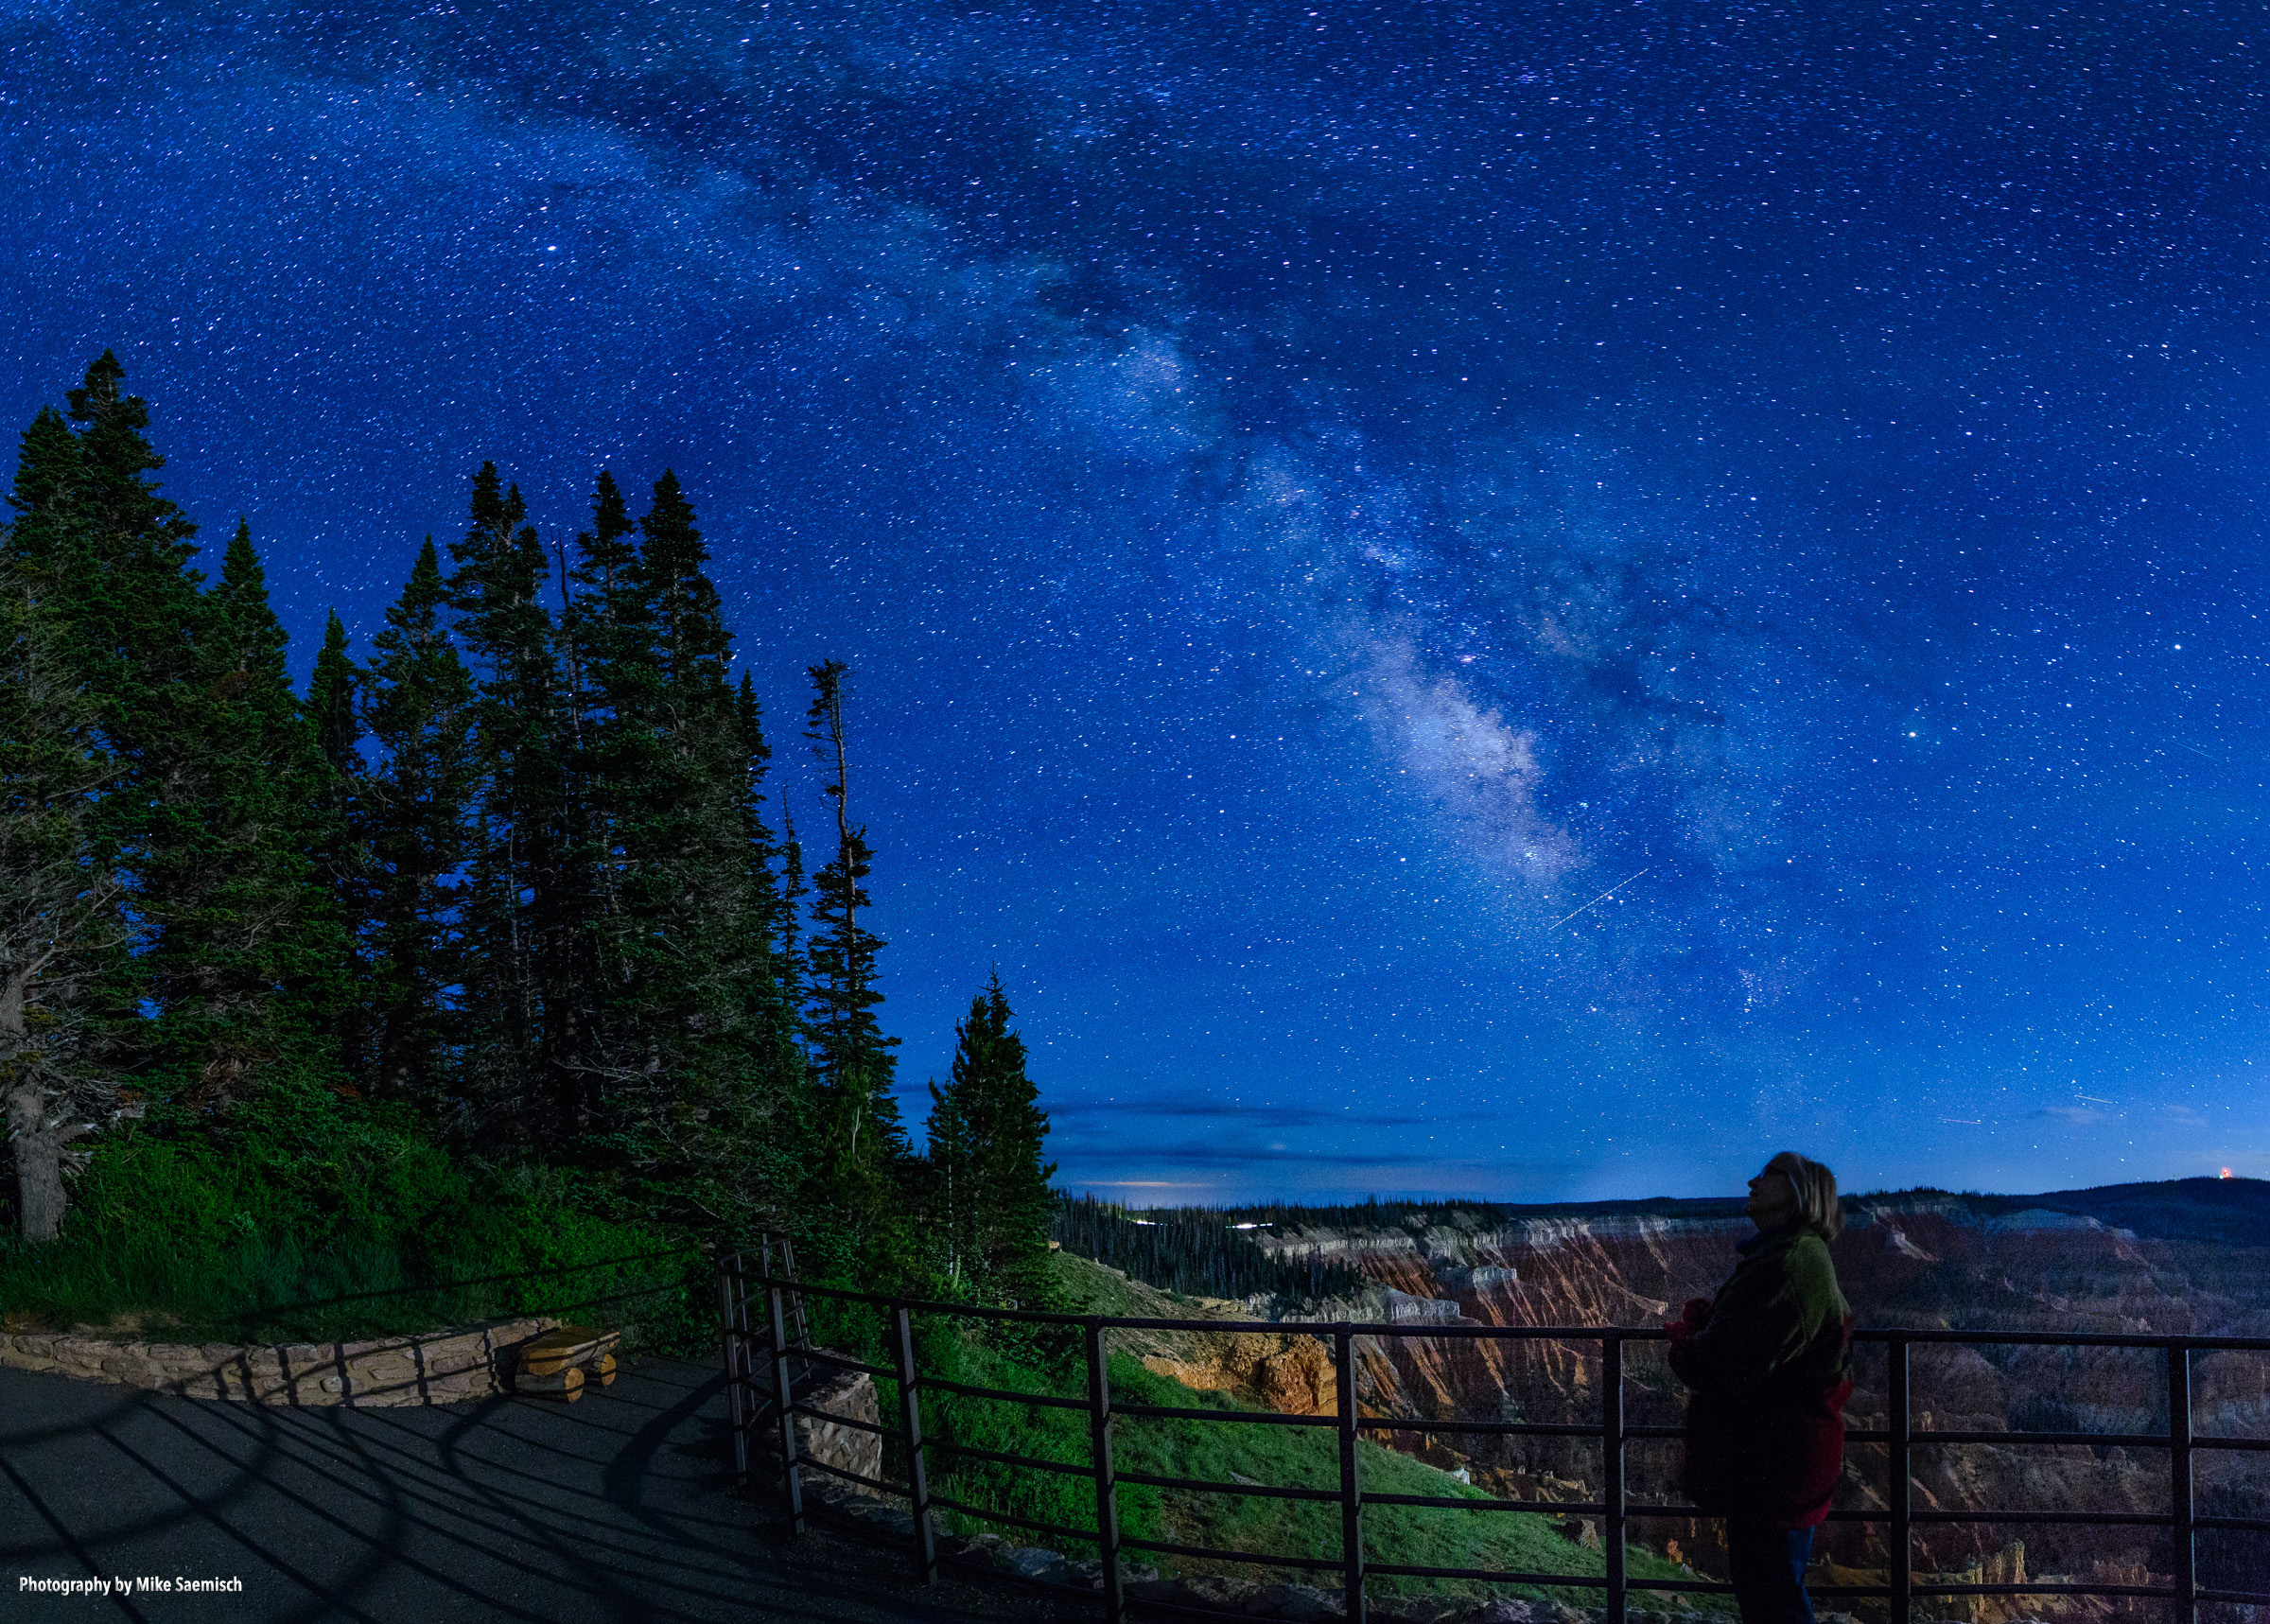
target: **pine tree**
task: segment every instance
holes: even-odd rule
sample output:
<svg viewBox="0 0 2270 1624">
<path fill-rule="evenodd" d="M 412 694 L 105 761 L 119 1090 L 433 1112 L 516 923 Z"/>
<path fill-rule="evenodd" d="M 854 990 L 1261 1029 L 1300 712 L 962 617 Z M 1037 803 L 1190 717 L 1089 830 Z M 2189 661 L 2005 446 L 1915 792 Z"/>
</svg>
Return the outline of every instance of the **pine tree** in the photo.
<svg viewBox="0 0 2270 1624">
<path fill-rule="evenodd" d="M 946 1089 L 932 1086 L 930 1161 L 943 1216 L 940 1224 L 955 1273 L 1031 1306 L 1045 1300 L 1046 1260 L 1054 1200 L 1048 1182 L 1056 1167 L 1041 1161 L 1049 1119 L 1038 1107 L 1038 1090 L 1026 1075 L 1026 1052 L 1022 1038 L 1009 1027 L 1011 1013 L 997 971 L 956 1029 L 957 1043 Z"/>
<path fill-rule="evenodd" d="M 203 1059 L 200 1091 L 216 1100 L 236 1092 L 245 1071 L 266 1060 L 315 1064 L 322 1050 L 314 1040 L 355 996 L 346 938 L 326 877 L 317 872 L 316 855 L 339 837 L 327 812 L 332 774 L 322 757 L 315 728 L 290 687 L 286 662 L 287 635 L 273 613 L 249 528 L 241 519 L 225 552 L 220 578 L 207 601 L 205 679 L 193 790 L 162 855 L 176 880 L 173 915 L 151 955 L 172 1044 Z"/>
<path fill-rule="evenodd" d="M 738 695 L 725 680 L 729 641 L 692 512 L 673 476 L 664 474 L 631 553 L 613 480 L 602 476 L 591 532 L 580 538 L 574 624 L 585 637 L 589 685 L 585 731 L 592 781 L 606 784 L 595 931 L 604 988 L 595 1006 L 594 1120 L 603 1131 L 594 1144 L 626 1179 L 652 1189 L 667 1206 L 693 1202 L 713 1215 L 752 1214 L 778 1193 L 801 1067 L 774 972 L 772 934 L 780 907 L 761 807 L 766 747 L 751 690 Z"/>
<path fill-rule="evenodd" d="M 671 716 L 649 584 L 641 570 L 637 528 L 611 473 L 602 469 L 596 481 L 591 530 L 578 533 L 563 637 L 576 678 L 570 797 L 577 803 L 575 872 L 586 899 L 579 943 L 583 969 L 570 1044 L 582 1121 L 609 1140 L 616 1162 L 651 1162 L 656 1154 L 644 1132 L 666 1109 L 672 1088 L 657 998 L 687 945 L 672 904 L 672 884 L 656 865 L 669 862 L 667 822 L 682 786 L 672 770 Z"/>
<path fill-rule="evenodd" d="M 794 847 L 793 826 L 778 839 L 764 819 L 765 785 L 772 751 L 763 735 L 760 708 L 750 674 L 743 671 L 736 694 L 736 711 L 744 762 L 743 828 L 751 886 L 761 916 L 756 922 L 762 937 L 766 984 L 783 1033 L 794 1039 L 803 1000 L 801 956 L 796 948 L 798 905 L 803 895 L 800 854 Z"/>
<path fill-rule="evenodd" d="M 803 1013 L 809 1005 L 808 963 L 803 931 L 804 899 L 809 896 L 802 846 L 784 795 L 781 803 L 780 875 L 773 952 L 776 977 L 788 1008 L 796 1013 L 795 1029 L 800 1045 L 807 1037 Z"/>
<path fill-rule="evenodd" d="M 371 962 L 374 895 L 368 828 L 367 767 L 360 753 L 359 674 L 349 655 L 346 630 L 334 608 L 327 616 L 324 639 L 314 665 L 305 709 L 324 772 L 319 800 L 319 839 L 313 854 L 317 874 L 328 891 L 345 940 L 348 990 L 333 1016 L 332 1028 L 342 1068 L 360 1089 L 375 1086 L 375 1010 Z"/>
<path fill-rule="evenodd" d="M 282 631 L 271 611 L 248 532 L 240 525 L 211 593 L 189 565 L 195 528 L 148 479 L 164 463 L 146 439 L 147 405 L 122 393 L 123 371 L 107 352 L 70 394 L 70 418 L 82 425 L 67 503 L 26 527 L 54 612 L 121 776 L 90 817 L 94 861 L 131 872 L 132 952 L 114 961 L 98 991 L 94 1039 L 110 1062 L 167 1089 L 194 1081 L 192 1099 L 218 1106 L 245 1091 L 261 1066 L 316 1064 L 307 1035 L 338 993 L 340 939 L 309 864 L 321 780 L 312 738 L 285 677 Z M 51 418 L 37 424 L 41 467 L 61 466 Z"/>
<path fill-rule="evenodd" d="M 616 704 L 622 768 L 617 789 L 628 984 L 643 987 L 648 1004 L 673 998 L 664 980 L 708 972 L 721 955 L 738 957 L 742 912 L 750 907 L 743 806 L 749 757 L 725 669 L 729 641 L 716 592 L 702 569 L 708 556 L 677 480 L 667 472 L 655 485 L 654 506 L 639 522 L 641 544 L 630 575 L 637 607 L 623 614 Z"/>
<path fill-rule="evenodd" d="M 548 564 L 517 486 L 504 486 L 493 463 L 475 476 L 468 533 L 449 550 L 454 570 L 448 581 L 458 633 L 477 679 L 475 726 L 480 775 L 463 931 L 466 976 L 480 992 L 467 1010 L 466 1080 L 480 1143 L 489 1149 L 556 1148 L 579 1133 L 583 1081 L 560 1066 L 548 1012 L 559 1002 L 573 921 L 566 918 L 557 886 L 562 788 L 555 744 L 561 704 L 552 624 L 538 597 Z"/>
<path fill-rule="evenodd" d="M 620 785 L 641 777 L 644 764 L 636 759 L 642 735 L 627 724 L 647 706 L 625 695 L 651 663 L 643 655 L 651 640 L 637 575 L 636 527 L 611 473 L 602 469 L 595 485 L 592 528 L 575 535 L 575 563 L 563 562 L 563 605 L 559 639 L 566 716 L 558 749 L 561 775 L 562 841 L 559 870 L 562 908 L 580 924 L 567 940 L 566 995 L 554 1014 L 554 1054 L 577 1097 L 574 1117 L 587 1126 L 595 1120 L 604 1077 L 625 1063 L 637 1045 L 620 1029 L 613 1009 L 622 967 L 614 944 L 621 927 Z"/>
<path fill-rule="evenodd" d="M 928 1196 L 932 1214 L 929 1239 L 946 1276 L 958 1285 L 984 1278 L 987 1271 L 977 1234 L 977 1196 L 972 1132 L 967 1100 L 956 1076 L 943 1091 L 934 1079 L 928 1084 L 931 1105 L 927 1127 Z M 957 1027 L 957 1050 L 952 1066 L 957 1074 L 965 1065 L 966 1027 Z"/>
<path fill-rule="evenodd" d="M 16 515 L 9 526 L 5 555 L 15 571 L 14 585 L 31 592 L 52 617 L 64 615 L 72 600 L 62 585 L 82 534 L 78 519 L 83 480 L 80 442 L 61 412 L 44 406 L 22 435 L 19 464 L 9 502 Z"/>
<path fill-rule="evenodd" d="M 79 990 L 88 1056 L 123 1074 L 150 1072 L 161 1047 L 155 1023 L 144 1018 L 159 989 L 154 948 L 178 910 L 185 876 L 173 855 L 171 835 L 195 821 L 190 802 L 206 699 L 201 690 L 205 608 L 189 565 L 196 528 L 148 478 L 165 464 L 144 436 L 149 419 L 145 402 L 121 393 L 124 370 L 107 350 L 68 394 L 69 417 L 44 409 L 26 434 L 11 534 L 17 556 L 37 581 L 76 686 L 93 706 L 98 737 L 117 765 L 116 777 L 88 815 L 89 856 L 96 867 L 127 876 L 135 899 L 131 915 L 119 899 L 114 933 L 122 946 Z"/>
<path fill-rule="evenodd" d="M 334 606 L 327 614 L 324 639 L 314 665 L 306 709 L 316 737 L 319 752 L 334 773 L 345 780 L 360 775 L 362 765 L 358 747 L 362 731 L 357 712 L 358 678 L 348 651 L 348 635 Z"/>
<path fill-rule="evenodd" d="M 794 980 L 776 953 L 776 932 L 789 909 L 772 864 L 778 850 L 763 814 L 770 757 L 752 684 L 745 675 L 716 720 L 728 727 L 719 746 L 730 795 L 712 803 L 730 839 L 707 847 L 717 865 L 695 940 L 706 942 L 704 997 L 686 1011 L 682 1103 L 691 1103 L 699 1129 L 685 1136 L 680 1150 L 692 1188 L 703 1192 L 702 1211 L 738 1232 L 787 1227 L 812 1162 L 812 1129 L 807 1057 L 800 1044 Z M 723 643 L 715 673 L 723 687 Z"/>
<path fill-rule="evenodd" d="M 807 1022 L 835 1191 L 848 1205 L 854 1222 L 874 1236 L 890 1209 L 894 1179 L 908 1151 L 892 1084 L 896 1039 L 883 1036 L 874 1010 L 884 1000 L 875 987 L 877 952 L 886 944 L 860 922 L 860 911 L 870 904 L 862 883 L 870 873 L 871 858 L 864 829 L 850 822 L 843 683 L 849 671 L 840 661 L 830 660 L 808 670 L 813 690 L 806 734 L 829 777 L 822 789 L 833 805 L 837 836 L 835 856 L 813 878 L 812 930 L 807 948 Z"/>
<path fill-rule="evenodd" d="M 361 827 L 371 866 L 369 951 L 372 958 L 375 1079 L 380 1090 L 442 1108 L 455 1077 L 463 1040 L 461 1008 L 468 988 L 460 937 L 462 893 L 456 878 L 471 853 L 471 829 L 466 809 L 478 786 L 474 683 L 443 622 L 447 597 L 434 543 L 427 538 L 400 599 L 388 612 L 364 677 L 361 719 L 381 757 L 368 782 Z M 461 1093 L 452 1102 L 462 1130 L 471 1131 L 470 1104 Z"/>
</svg>

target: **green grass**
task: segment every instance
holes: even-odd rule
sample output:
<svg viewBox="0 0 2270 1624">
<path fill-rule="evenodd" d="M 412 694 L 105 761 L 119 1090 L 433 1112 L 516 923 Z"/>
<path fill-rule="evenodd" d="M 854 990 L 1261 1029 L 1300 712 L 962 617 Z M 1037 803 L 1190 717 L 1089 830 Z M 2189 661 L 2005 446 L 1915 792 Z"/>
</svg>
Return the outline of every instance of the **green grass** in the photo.
<svg viewBox="0 0 2270 1624">
<path fill-rule="evenodd" d="M 922 1415 L 931 1488 L 937 1493 L 999 1511 L 1085 1532 L 1087 1545 L 946 1512 L 947 1526 L 959 1532 L 997 1531 L 1020 1543 L 1049 1545 L 1074 1556 L 1092 1555 L 1095 1507 L 1091 1476 L 1089 1423 L 1086 1412 L 933 1391 L 924 1394 Z M 917 1366 L 923 1374 L 978 1388 L 1085 1399 L 1085 1368 L 1075 1338 L 1054 1334 L 1048 1328 L 994 1325 L 927 1315 L 913 1318 Z M 876 1365 L 892 1366 L 882 1314 L 865 1304 L 835 1302 L 814 1296 L 807 1299 L 815 1341 Z M 1121 1531 L 1148 1538 L 1162 1538 L 1159 1493 L 1131 1485 L 1118 1497 Z M 1079 1476 L 1017 1468 L 956 1453 L 956 1444 L 1050 1461 L 1077 1469 Z M 896 1427 L 900 1418 L 899 1384 L 886 1379 L 876 1384 L 884 1425 Z M 905 1481 L 903 1448 L 886 1440 L 885 1476 Z"/>
<path fill-rule="evenodd" d="M 1367 1563 L 1595 1576 L 1604 1572 L 1604 1552 L 1580 1545 L 1573 1525 L 1544 1513 L 1372 1505 L 1362 1513 Z M 1114 1461 L 1124 1469 L 1218 1482 L 1252 1481 L 1281 1487 L 1338 1488 L 1338 1441 L 1336 1429 L 1126 1417 L 1118 1422 Z M 1162 1517 L 1175 1542 L 1276 1555 L 1338 1558 L 1340 1510 L 1337 1504 L 1169 1491 Z M 1363 1438 L 1357 1444 L 1357 1478 L 1366 1494 L 1405 1494 L 1480 1501 L 1491 1496 L 1444 1472 Z M 1133 1362 L 1114 1362 L 1113 1388 L 1131 1402 L 1174 1407 L 1216 1409 L 1226 1417 L 1258 1408 L 1223 1393 L 1196 1393 Z M 1478 1596 L 1498 1592 L 1596 1605 L 1601 1592 L 1570 1587 L 1493 1586 L 1474 1581 L 1376 1577 L 1367 1582 L 1376 1596 L 1423 1594 Z M 1627 1572 L 1636 1578 L 1677 1578 L 1680 1572 L 1659 1554 L 1627 1545 Z M 1186 1563 L 1202 1571 L 1253 1573 L 1248 1564 Z M 1284 1570 L 1266 1577 L 1294 1579 Z"/>
</svg>

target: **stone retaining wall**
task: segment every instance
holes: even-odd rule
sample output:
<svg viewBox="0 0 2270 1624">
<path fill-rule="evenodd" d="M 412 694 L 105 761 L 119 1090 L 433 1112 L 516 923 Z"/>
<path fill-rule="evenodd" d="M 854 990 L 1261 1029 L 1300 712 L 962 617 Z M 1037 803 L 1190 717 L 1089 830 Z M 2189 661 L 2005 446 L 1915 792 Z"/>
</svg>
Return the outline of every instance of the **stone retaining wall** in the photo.
<svg viewBox="0 0 2270 1624">
<path fill-rule="evenodd" d="M 794 1421 L 798 1458 L 873 1479 L 882 1478 L 882 1440 L 880 1434 L 827 1418 L 839 1417 L 877 1426 L 882 1419 L 874 1382 L 865 1372 L 819 1368 L 810 1388 L 800 1394 L 800 1402 L 824 1415 L 796 1414 Z M 768 1420 L 756 1432 L 761 1463 L 756 1467 L 760 1476 L 776 1486 L 779 1478 L 779 1437 L 777 1421 Z M 874 1496 L 878 1491 L 831 1473 L 814 1471 L 801 1474 L 807 1493 L 824 1483 L 829 1493 Z M 760 1397 L 765 1393 L 760 1361 L 758 1390 Z"/>
<path fill-rule="evenodd" d="M 795 1419 L 799 1458 L 875 1479 L 882 1478 L 882 1439 L 879 1434 L 858 1427 L 843 1425 L 816 1417 L 799 1414 Z M 828 1379 L 815 1382 L 802 1401 L 815 1409 L 874 1425 L 880 1423 L 880 1410 L 874 1382 L 865 1372 L 840 1371 Z M 860 1494 L 873 1494 L 877 1492 L 859 1482 L 829 1476 L 837 1488 Z"/>
<path fill-rule="evenodd" d="M 81 1335 L 48 1333 L 0 1334 L 0 1366 L 53 1372 L 183 1396 L 304 1406 L 345 1404 L 359 1406 L 409 1406 L 456 1402 L 508 1393 L 516 1348 L 561 1322 L 549 1317 L 533 1317 L 488 1322 L 419 1336 L 347 1342 L 263 1346 L 189 1345 L 112 1340 Z"/>
</svg>

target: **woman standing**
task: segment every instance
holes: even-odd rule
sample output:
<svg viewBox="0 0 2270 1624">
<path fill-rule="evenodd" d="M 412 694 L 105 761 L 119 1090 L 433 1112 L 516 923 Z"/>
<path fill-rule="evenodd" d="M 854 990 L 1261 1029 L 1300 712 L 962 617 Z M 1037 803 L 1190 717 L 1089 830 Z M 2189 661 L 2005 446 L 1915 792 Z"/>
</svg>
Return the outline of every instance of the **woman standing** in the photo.
<svg viewBox="0 0 2270 1624">
<path fill-rule="evenodd" d="M 1685 1487 L 1703 1512 L 1725 1518 L 1731 1579 L 1744 1624 L 1815 1624 L 1803 1581 L 1816 1527 L 1824 1520 L 1843 1462 L 1843 1406 L 1852 1392 L 1849 1357 L 1850 1311 L 1839 1287 L 1828 1247 L 1842 1223 L 1834 1176 L 1826 1166 L 1784 1151 L 1750 1181 L 1746 1213 L 1759 1231 L 1737 1249 L 1742 1257 L 1716 1298 L 1690 1300 L 1682 1319 L 1670 1325 L 1670 1368 L 1689 1387 Z"/>
</svg>

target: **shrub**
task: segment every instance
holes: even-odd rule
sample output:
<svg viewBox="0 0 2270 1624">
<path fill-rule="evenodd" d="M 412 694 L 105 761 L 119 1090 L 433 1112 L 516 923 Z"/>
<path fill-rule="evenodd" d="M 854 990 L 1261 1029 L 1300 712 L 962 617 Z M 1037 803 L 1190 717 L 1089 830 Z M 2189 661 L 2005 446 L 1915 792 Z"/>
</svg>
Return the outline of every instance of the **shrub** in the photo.
<svg viewBox="0 0 2270 1624">
<path fill-rule="evenodd" d="M 223 1120 L 163 1112 L 104 1139 L 79 1181 L 61 1235 L 44 1247 L 0 1241 L 0 1307 L 19 1321 L 164 1330 L 168 1339 L 233 1342 L 316 1340 L 405 1334 L 505 1315 L 545 1313 L 632 1321 L 647 1346 L 704 1348 L 713 1336 L 707 1269 L 687 1239 L 594 1213 L 569 1174 L 549 1169 L 497 1170 L 452 1161 L 406 1109 L 341 1100 L 325 1089 L 284 1084 Z"/>
</svg>

